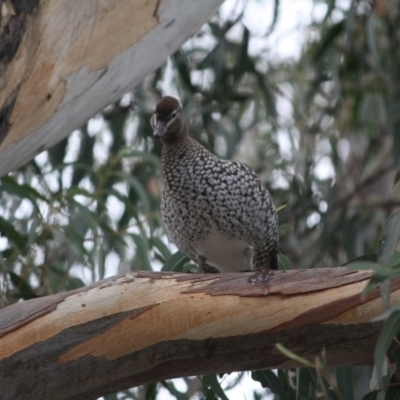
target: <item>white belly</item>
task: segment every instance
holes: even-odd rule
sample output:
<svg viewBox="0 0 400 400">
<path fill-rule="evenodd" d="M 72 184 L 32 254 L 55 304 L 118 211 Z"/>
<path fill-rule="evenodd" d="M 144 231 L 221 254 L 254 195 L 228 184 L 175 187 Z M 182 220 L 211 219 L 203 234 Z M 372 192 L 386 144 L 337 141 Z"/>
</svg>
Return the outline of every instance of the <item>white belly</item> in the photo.
<svg viewBox="0 0 400 400">
<path fill-rule="evenodd" d="M 196 253 L 204 257 L 207 264 L 217 268 L 221 273 L 232 272 L 237 272 L 243 270 L 248 270 L 252 268 L 250 259 L 246 254 L 246 250 L 253 247 L 246 242 L 236 239 L 230 239 L 222 235 L 218 232 L 212 229 L 211 231 L 205 240 L 198 244 L 195 248 Z"/>
</svg>

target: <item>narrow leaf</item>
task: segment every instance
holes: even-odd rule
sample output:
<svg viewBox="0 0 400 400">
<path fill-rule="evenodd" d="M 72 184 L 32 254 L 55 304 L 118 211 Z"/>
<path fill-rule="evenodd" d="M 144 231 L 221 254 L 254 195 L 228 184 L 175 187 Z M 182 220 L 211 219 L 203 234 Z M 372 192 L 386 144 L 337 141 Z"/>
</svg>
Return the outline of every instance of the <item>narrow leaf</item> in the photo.
<svg viewBox="0 0 400 400">
<path fill-rule="evenodd" d="M 302 364 L 307 367 L 316 368 L 316 366 L 303 357 L 299 356 L 288 349 L 280 343 L 276 343 L 275 346 L 278 350 L 279 351 L 287 357 Z"/>
<path fill-rule="evenodd" d="M 278 370 L 278 376 L 271 371 L 263 370 L 261 371 L 256 371 L 252 372 L 252 378 L 257 381 L 261 383 L 263 387 L 268 387 L 275 395 L 279 396 L 279 400 L 296 400 L 296 393 L 294 389 L 289 385 L 287 376 L 286 371 L 282 370 Z"/>
<path fill-rule="evenodd" d="M 8 272 L 8 273 L 10 277 L 11 281 L 16 289 L 17 289 L 19 297 L 20 297 L 27 300 L 30 299 L 35 298 L 38 296 L 36 294 L 29 283 L 23 278 L 12 271 Z"/>
<path fill-rule="evenodd" d="M 378 263 L 382 265 L 386 265 L 390 260 L 394 254 L 399 240 L 400 234 L 400 207 L 392 213 L 386 221 L 383 228 L 381 237 L 378 246 Z"/>
<path fill-rule="evenodd" d="M 219 398 L 223 400 L 229 400 L 221 386 L 216 376 L 217 375 L 211 374 L 213 375 L 204 375 L 202 381 L 203 381 L 203 385 L 207 387 L 212 389 L 212 390 L 218 397 Z"/>
<path fill-rule="evenodd" d="M 400 178 L 400 169 L 399 169 L 396 174 L 394 179 L 393 186 L 393 187 L 399 182 Z"/>
<path fill-rule="evenodd" d="M 336 376 L 337 388 L 344 399 L 349 400 L 354 400 L 354 384 L 353 367 L 336 367 Z"/>
<path fill-rule="evenodd" d="M 286 208 L 287 206 L 287 204 L 283 204 L 285 205 L 282 205 L 276 208 L 276 211 L 279 212 Z"/>
<path fill-rule="evenodd" d="M 378 397 L 380 393 L 380 391 L 376 390 L 374 391 L 373 391 L 369 393 L 368 393 L 364 396 L 362 400 L 378 400 Z"/>
<path fill-rule="evenodd" d="M 171 252 L 167 245 L 159 238 L 157 237 L 154 237 L 150 238 L 150 244 L 159 251 L 164 259 L 164 262 L 170 258 L 171 256 Z"/>
<path fill-rule="evenodd" d="M 82 258 L 83 258 L 84 255 L 86 251 L 83 245 L 83 239 L 76 231 L 71 225 L 68 225 L 63 227 L 63 229 L 66 235 L 70 240 L 73 245 L 72 248 L 74 248 L 76 252 L 76 255 Z"/>
<path fill-rule="evenodd" d="M 77 289 L 85 286 L 85 284 L 80 278 L 74 277 L 69 277 L 66 282 L 66 289 L 67 291 Z"/>
<path fill-rule="evenodd" d="M 177 400 L 189 400 L 189 399 L 188 395 L 177 390 L 173 382 L 171 381 L 172 382 L 160 381 L 161 385 L 165 387 Z"/>
<path fill-rule="evenodd" d="M 10 241 L 14 243 L 21 252 L 24 252 L 27 243 L 27 239 L 26 235 L 22 235 L 7 221 L 4 218 L 0 217 L 0 232 L 1 236 L 8 238 Z"/>
<path fill-rule="evenodd" d="M 367 262 L 377 263 L 377 253 L 369 253 L 352 259 L 347 261 L 346 263 L 342 264 L 342 266 L 346 266 L 352 263 L 364 261 Z"/>
<path fill-rule="evenodd" d="M 353 270 L 369 270 L 374 269 L 378 266 L 377 264 L 373 262 L 361 261 L 356 261 L 344 265 L 346 266 L 346 267 Z"/>
<path fill-rule="evenodd" d="M 377 377 L 381 387 L 383 383 L 382 376 L 383 366 L 386 356 L 386 354 L 395 336 L 399 333 L 400 329 L 400 311 L 394 311 L 390 316 L 386 322 L 384 326 L 376 347 L 375 352 L 375 360 L 377 371 Z"/>
<path fill-rule="evenodd" d="M 278 260 L 278 266 L 279 270 L 288 270 L 292 269 L 292 266 L 290 261 L 288 257 L 284 254 L 280 254 Z"/>
<path fill-rule="evenodd" d="M 293 232 L 293 228 L 291 224 L 287 223 L 283 224 L 281 224 L 278 231 L 280 236 L 282 236 L 290 232 Z"/>
<path fill-rule="evenodd" d="M 157 396 L 157 382 L 154 382 L 147 385 L 145 396 L 145 400 L 155 400 Z"/>
<path fill-rule="evenodd" d="M 183 267 L 186 262 L 190 260 L 189 259 L 185 254 L 180 251 L 178 251 L 172 255 L 167 261 L 164 266 L 163 265 L 162 271 L 172 271 L 181 272 L 183 271 Z"/>
<path fill-rule="evenodd" d="M 385 400 L 400 400 L 400 383 L 396 376 L 396 373 L 394 373 L 391 378 L 388 389 L 387 390 L 385 396 Z"/>
<path fill-rule="evenodd" d="M 140 265 L 140 269 L 146 270 L 150 270 L 151 271 L 152 269 L 149 258 L 149 250 L 147 240 L 143 237 L 137 234 L 131 234 L 136 246 L 136 253 L 135 258 L 139 261 Z"/>
<path fill-rule="evenodd" d="M 149 197 L 145 189 L 139 180 L 133 176 L 125 172 L 115 172 L 114 174 L 118 176 L 123 180 L 127 182 L 132 189 L 133 190 L 134 190 L 140 199 L 144 214 L 148 214 L 150 212 L 151 208 Z"/>
</svg>

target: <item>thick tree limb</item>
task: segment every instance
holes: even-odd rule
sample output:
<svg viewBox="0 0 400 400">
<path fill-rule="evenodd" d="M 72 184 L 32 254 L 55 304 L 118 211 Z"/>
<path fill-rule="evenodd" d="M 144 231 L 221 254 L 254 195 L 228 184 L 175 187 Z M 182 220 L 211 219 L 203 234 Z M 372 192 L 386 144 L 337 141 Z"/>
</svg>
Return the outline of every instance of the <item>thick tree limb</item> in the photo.
<svg viewBox="0 0 400 400">
<path fill-rule="evenodd" d="M 0 176 L 22 165 L 37 154 L 50 147 L 81 126 L 90 118 L 136 85 L 155 69 L 204 23 L 210 18 L 222 0 L 186 0 L 183 7 L 181 0 L 102 0 L 71 1 L 67 0 L 10 0 L 1 3 L 0 31 Z"/>
<path fill-rule="evenodd" d="M 87 399 L 152 381 L 190 375 L 253 369 L 286 367 L 295 365 L 276 350 L 275 343 L 280 342 L 296 353 L 311 359 L 325 347 L 330 365 L 363 365 L 372 363 L 374 346 L 382 324 L 371 320 L 383 311 L 379 291 L 372 292 L 363 301 L 361 294 L 371 273 L 364 271 L 349 271 L 344 268 L 274 272 L 269 281 L 249 283 L 253 273 L 221 274 L 206 275 L 141 272 L 117 276 L 79 290 L 32 300 L 10 306 L 0 311 L 0 398 L 21 398 L 22 394 L 30 393 L 30 398 L 53 399 Z M 400 279 L 392 282 L 392 303 L 400 301 Z"/>
</svg>

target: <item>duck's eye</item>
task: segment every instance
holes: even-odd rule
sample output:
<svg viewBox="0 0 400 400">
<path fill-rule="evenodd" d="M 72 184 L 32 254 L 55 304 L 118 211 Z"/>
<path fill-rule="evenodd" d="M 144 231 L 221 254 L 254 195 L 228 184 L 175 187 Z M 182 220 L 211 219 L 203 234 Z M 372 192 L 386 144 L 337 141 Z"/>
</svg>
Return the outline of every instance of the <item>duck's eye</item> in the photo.
<svg viewBox="0 0 400 400">
<path fill-rule="evenodd" d="M 171 118 L 175 118 L 177 116 L 177 112 L 175 111 L 171 114 Z"/>
</svg>

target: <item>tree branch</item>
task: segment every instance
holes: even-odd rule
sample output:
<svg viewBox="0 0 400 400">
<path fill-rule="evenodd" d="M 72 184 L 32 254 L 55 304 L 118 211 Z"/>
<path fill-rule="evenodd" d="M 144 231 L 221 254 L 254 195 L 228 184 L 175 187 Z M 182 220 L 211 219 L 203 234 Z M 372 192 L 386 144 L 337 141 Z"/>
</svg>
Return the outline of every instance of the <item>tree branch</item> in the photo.
<svg viewBox="0 0 400 400">
<path fill-rule="evenodd" d="M 0 48 L 0 176 L 22 165 L 44 150 L 49 148 L 80 127 L 91 117 L 130 90 L 164 62 L 179 46 L 213 15 L 222 0 L 187 1 L 182 8 L 180 2 L 172 1 L 148 0 L 144 2 L 116 1 L 94 2 L 79 1 L 71 3 L 59 0 L 1 1 Z"/>
<path fill-rule="evenodd" d="M 373 364 L 373 349 L 383 323 L 369 321 L 384 311 L 378 290 L 372 292 L 363 300 L 361 294 L 372 272 L 367 271 L 350 271 L 345 268 L 275 271 L 267 282 L 249 283 L 253 273 L 215 274 L 208 275 L 142 272 L 119 275 L 82 289 L 15 304 L 0 311 L 0 398 L 18 398 L 23 393 L 29 393 L 31 398 L 54 399 L 88 399 L 149 382 L 183 376 L 264 368 L 282 368 L 296 366 L 294 362 L 285 358 L 275 347 L 275 343 L 280 342 L 291 350 L 311 360 L 325 348 L 330 365 L 358 365 Z M 400 301 L 400 280 L 392 280 L 392 303 Z"/>
</svg>

